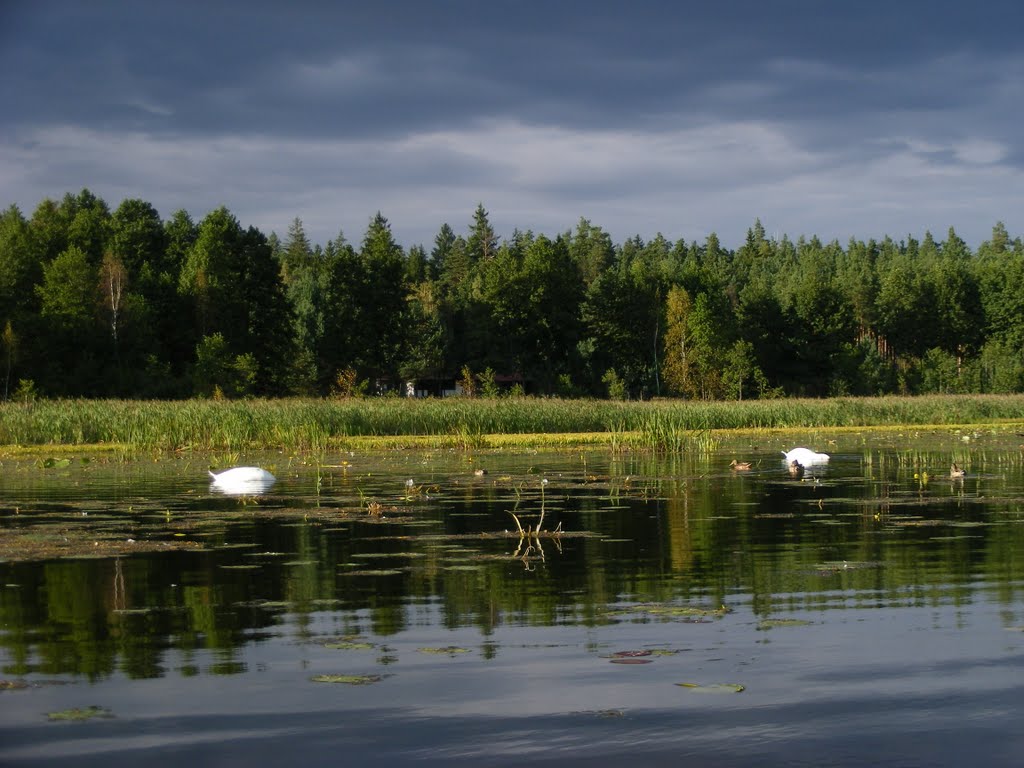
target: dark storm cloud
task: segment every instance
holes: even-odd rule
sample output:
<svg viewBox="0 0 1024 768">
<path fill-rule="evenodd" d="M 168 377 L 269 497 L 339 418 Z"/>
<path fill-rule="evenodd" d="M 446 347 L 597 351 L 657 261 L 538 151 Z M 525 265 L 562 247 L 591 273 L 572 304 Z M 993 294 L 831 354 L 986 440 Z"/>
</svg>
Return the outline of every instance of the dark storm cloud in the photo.
<svg viewBox="0 0 1024 768">
<path fill-rule="evenodd" d="M 974 50 L 990 53 L 1005 49 L 997 23 L 1001 14 L 1021 15 L 1012 5 L 997 4 L 985 15 L 952 4 L 932 3 L 926 15 L 918 4 L 724 3 L 712 15 L 704 8 L 676 3 L 639 3 L 627 11 L 612 3 L 346 3 L 336 4 L 220 3 L 142 4 L 99 2 L 14 3 L 6 13 L 2 62 L 23 75 L 5 122 L 21 125 L 62 120 L 98 126 L 128 123 L 155 130 L 208 132 L 279 133 L 295 136 L 357 136 L 408 131 L 418 126 L 449 127 L 479 116 L 515 116 L 573 127 L 594 122 L 613 128 L 655 115 L 745 114 L 780 119 L 812 115 L 824 109 L 841 114 L 862 110 L 941 108 L 954 93 L 965 98 L 984 85 L 988 72 L 974 73 L 974 82 L 934 81 L 920 63 Z M 721 95 L 746 84 L 742 99 L 731 103 Z M 908 85 L 900 72 L 919 75 Z"/>
<path fill-rule="evenodd" d="M 159 208 L 226 204 L 248 223 L 281 230 L 297 215 L 320 238 L 360 226 L 379 208 L 408 239 L 428 240 L 442 221 L 467 222 L 479 200 L 510 228 L 563 230 L 583 214 L 622 237 L 653 228 L 678 237 L 725 230 L 736 239 L 757 215 L 787 229 L 870 236 L 867 227 L 947 226 L 965 191 L 992 190 L 968 215 L 976 237 L 1020 207 L 1022 189 L 1013 172 L 1023 156 L 1020 134 L 1024 58 L 1012 35 L 1024 16 L 1015 3 L 890 2 L 832 3 L 791 0 L 705 4 L 581 2 L 151 3 L 8 0 L 0 4 L 0 86 L 6 108 L 0 112 L 0 196 L 30 208 L 43 198 L 87 185 L 116 205 L 121 194 L 152 200 Z M 913 221 L 906 221 L 908 197 L 918 198 Z"/>
</svg>

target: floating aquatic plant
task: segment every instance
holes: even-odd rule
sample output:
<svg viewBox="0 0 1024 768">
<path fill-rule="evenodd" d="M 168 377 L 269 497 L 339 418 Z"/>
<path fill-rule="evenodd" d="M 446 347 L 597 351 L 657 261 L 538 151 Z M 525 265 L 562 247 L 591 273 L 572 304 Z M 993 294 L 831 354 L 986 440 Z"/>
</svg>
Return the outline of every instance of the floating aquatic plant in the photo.
<svg viewBox="0 0 1024 768">
<path fill-rule="evenodd" d="M 80 721 L 97 718 L 114 718 L 113 714 L 109 709 L 99 706 L 93 705 L 88 707 L 80 707 L 47 713 L 47 716 L 50 721 Z"/>
<path fill-rule="evenodd" d="M 640 613 L 658 616 L 673 617 L 696 618 L 720 617 L 730 612 L 729 608 L 723 605 L 718 608 L 712 608 L 692 606 L 683 606 L 660 604 L 641 604 L 629 607 L 610 611 L 606 615 L 613 616 L 631 615 Z"/>
<path fill-rule="evenodd" d="M 604 710 L 589 710 L 577 711 L 570 714 L 594 716 L 604 718 L 616 718 L 625 716 L 625 711 L 621 709 L 606 709 Z"/>
<path fill-rule="evenodd" d="M 310 678 L 311 682 L 356 685 L 367 685 L 379 682 L 383 679 L 383 675 L 355 675 L 333 674 L 320 674 Z"/>
<path fill-rule="evenodd" d="M 375 648 L 374 644 L 366 642 L 348 641 L 342 641 L 338 642 L 325 643 L 324 647 L 329 649 L 342 650 L 367 650 Z"/>
<path fill-rule="evenodd" d="M 54 468 L 64 468 L 70 466 L 71 460 L 67 458 L 56 459 L 56 458 L 49 457 L 39 461 L 38 466 L 45 469 Z"/>
<path fill-rule="evenodd" d="M 757 627 L 759 631 L 779 627 L 784 627 L 807 626 L 812 624 L 811 621 L 798 619 L 768 619 L 760 621 Z"/>
<path fill-rule="evenodd" d="M 686 682 L 674 684 L 696 693 L 722 694 L 725 693 L 738 693 L 745 690 L 745 686 L 738 684 L 706 684 L 708 685 Z"/>
</svg>

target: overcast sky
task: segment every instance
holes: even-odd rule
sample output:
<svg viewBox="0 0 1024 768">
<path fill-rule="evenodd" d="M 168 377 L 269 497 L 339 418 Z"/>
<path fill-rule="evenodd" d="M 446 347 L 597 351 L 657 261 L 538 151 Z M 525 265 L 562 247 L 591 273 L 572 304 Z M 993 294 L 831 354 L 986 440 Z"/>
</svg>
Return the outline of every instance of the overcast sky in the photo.
<svg viewBox="0 0 1024 768">
<path fill-rule="evenodd" d="M 357 245 L 377 210 L 387 217 L 400 244 L 428 247 L 444 222 L 464 234 L 481 202 L 500 238 L 517 228 L 552 235 L 574 228 L 581 216 L 606 230 L 617 243 L 635 235 L 702 241 L 711 231 L 735 248 L 758 217 L 771 236 L 819 235 L 823 240 L 933 234 L 942 241 L 951 225 L 974 248 L 1003 220 L 1013 237 L 1024 230 L 1024 5 L 1015 0 L 967 2 L 900 0 L 775 0 L 688 2 L 362 0 L 351 2 L 0 0 L 0 207 L 16 204 L 29 216 L 42 199 L 89 188 L 115 209 L 126 197 L 147 200 L 166 218 L 182 207 L 197 221 L 217 205 L 226 205 L 243 223 L 283 235 L 297 216 L 313 241 L 322 244 L 340 233 Z"/>
</svg>

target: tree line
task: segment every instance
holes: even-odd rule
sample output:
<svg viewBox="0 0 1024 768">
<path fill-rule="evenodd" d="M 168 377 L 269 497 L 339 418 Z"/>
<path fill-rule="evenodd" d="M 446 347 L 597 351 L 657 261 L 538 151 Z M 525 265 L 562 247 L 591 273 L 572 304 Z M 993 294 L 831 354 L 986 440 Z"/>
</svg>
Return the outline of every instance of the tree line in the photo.
<svg viewBox="0 0 1024 768">
<path fill-rule="evenodd" d="M 384 215 L 373 216 L 359 245 L 340 234 L 323 245 L 311 243 L 297 217 L 283 238 L 244 226 L 223 206 L 196 222 L 182 209 L 164 221 L 151 203 L 127 198 L 114 210 L 87 189 L 57 201 L 45 198 L 27 218 L 14 204 L 0 214 L 0 369 L 3 398 L 67 397 L 176 398 L 353 394 L 400 390 L 405 381 L 462 383 L 462 391 L 496 395 L 503 380 L 515 381 L 516 392 L 623 398 L 670 396 L 709 400 L 770 397 L 1024 391 L 1024 245 L 999 222 L 975 252 L 950 228 L 942 242 L 932 236 L 823 242 L 816 237 L 770 239 L 758 220 L 747 230 L 744 244 L 731 251 L 712 233 L 703 242 L 634 237 L 617 245 L 602 228 L 582 218 L 574 229 L 552 236 L 519 231 L 499 239 L 481 203 L 462 233 L 443 223 L 430 248 L 399 246 Z"/>
</svg>

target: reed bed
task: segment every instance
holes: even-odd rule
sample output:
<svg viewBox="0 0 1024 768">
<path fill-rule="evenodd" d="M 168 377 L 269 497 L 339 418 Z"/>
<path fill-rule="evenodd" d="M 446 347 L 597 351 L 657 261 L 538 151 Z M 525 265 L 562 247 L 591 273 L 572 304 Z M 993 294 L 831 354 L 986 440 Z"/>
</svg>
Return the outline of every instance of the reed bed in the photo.
<svg viewBox="0 0 1024 768">
<path fill-rule="evenodd" d="M 751 430 L 797 428 L 1024 423 L 1024 395 L 942 396 L 773 400 L 733 402 L 564 400 L 552 398 L 446 399 L 409 400 L 400 398 L 152 401 L 91 400 L 42 400 L 26 403 L 0 403 L 0 445 L 19 446 L 74 445 L 105 445 L 164 450 L 316 449 L 343 444 L 351 438 L 401 436 L 428 438 L 432 444 L 470 448 L 487 444 L 487 436 L 603 434 L 612 446 L 644 446 L 669 450 L 713 450 L 715 429 Z"/>
</svg>

